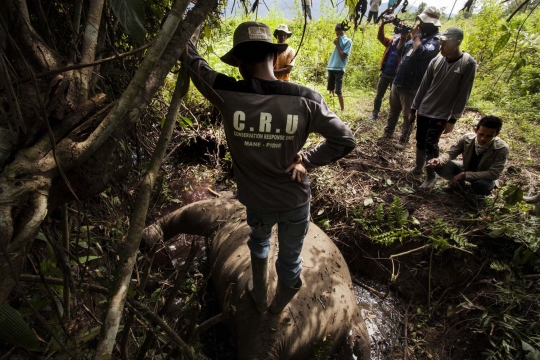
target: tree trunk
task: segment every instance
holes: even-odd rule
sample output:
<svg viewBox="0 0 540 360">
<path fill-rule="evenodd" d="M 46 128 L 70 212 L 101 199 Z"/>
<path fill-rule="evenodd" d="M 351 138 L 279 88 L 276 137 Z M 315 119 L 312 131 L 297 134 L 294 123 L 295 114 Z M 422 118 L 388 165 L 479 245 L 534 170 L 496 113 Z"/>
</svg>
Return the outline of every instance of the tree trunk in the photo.
<svg viewBox="0 0 540 360">
<path fill-rule="evenodd" d="M 216 0 L 201 0 L 187 13 L 180 26 L 173 28 L 164 28 L 158 35 L 154 44 L 150 49 L 134 77 L 121 97 L 108 113 L 106 117 L 96 125 L 92 118 L 84 117 L 70 127 L 63 135 L 55 136 L 54 149 L 49 133 L 43 134 L 38 131 L 35 139 L 26 146 L 10 154 L 10 161 L 0 174 L 0 297 L 0 304 L 4 302 L 13 288 L 14 282 L 12 275 L 18 276 L 32 242 L 47 211 L 49 194 L 56 193 L 56 188 L 51 188 L 53 184 L 62 183 L 62 175 L 85 165 L 90 157 L 104 145 L 113 134 L 122 133 L 136 121 L 140 112 L 147 106 L 171 69 L 175 64 L 193 32 L 202 22 L 216 4 Z M 5 52 L 18 59 L 17 53 L 24 53 L 30 68 L 20 63 L 20 59 L 14 60 L 20 68 L 24 68 L 29 73 L 46 71 L 59 68 L 64 61 L 61 57 L 48 48 L 31 27 L 28 18 L 25 1 L 19 0 L 5 0 L 5 9 L 0 9 L 1 14 L 8 14 L 10 27 L 6 33 L 17 37 L 13 42 L 14 51 Z M 44 110 L 52 99 L 50 95 L 44 95 L 33 85 L 25 88 L 35 104 L 42 102 Z M 49 121 L 46 110 L 34 111 L 27 115 L 23 114 L 30 125 L 33 125 L 28 117 L 41 120 L 44 125 Z M 74 85 L 71 81 L 62 93 L 67 98 L 74 93 L 69 91 Z M 68 115 L 76 110 L 68 107 Z M 56 135 L 57 127 L 51 130 Z M 58 82 L 62 85 L 65 77 Z M 164 37 L 162 33 L 170 34 Z M 67 76 L 71 73 L 60 75 Z"/>
<path fill-rule="evenodd" d="M 91 0 L 87 18 L 87 20 L 83 36 L 83 40 L 81 58 L 81 63 L 93 63 L 95 59 L 96 45 L 97 47 L 100 26 L 101 22 L 101 15 L 103 11 L 104 0 Z M 81 103 L 87 100 L 91 91 L 93 67 L 88 67 L 81 70 L 81 82 L 82 86 L 80 98 Z"/>
</svg>

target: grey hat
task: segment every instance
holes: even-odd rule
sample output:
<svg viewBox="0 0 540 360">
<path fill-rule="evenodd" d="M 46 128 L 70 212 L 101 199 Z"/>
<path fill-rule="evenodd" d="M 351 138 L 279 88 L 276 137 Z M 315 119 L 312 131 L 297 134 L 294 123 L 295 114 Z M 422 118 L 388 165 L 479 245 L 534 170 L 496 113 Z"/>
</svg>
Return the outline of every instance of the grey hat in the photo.
<svg viewBox="0 0 540 360">
<path fill-rule="evenodd" d="M 250 22 L 245 22 L 239 25 L 236 29 L 233 36 L 233 48 L 220 58 L 222 61 L 231 66 L 238 67 L 238 63 L 234 56 L 234 50 L 239 44 L 248 42 L 265 43 L 271 48 L 279 54 L 280 54 L 286 50 L 288 46 L 286 43 L 280 44 L 273 43 L 269 27 L 263 23 L 248 21 Z"/>
<path fill-rule="evenodd" d="M 284 32 L 286 35 L 287 33 L 288 38 L 291 37 L 292 33 L 292 30 L 291 32 L 286 24 L 280 24 L 274 31 L 273 35 L 275 36 L 273 37 L 277 37 L 277 32 Z"/>
<path fill-rule="evenodd" d="M 459 40 L 459 41 L 463 40 L 464 36 L 463 30 L 457 27 L 451 27 L 446 30 L 442 35 L 438 35 L 434 37 L 435 39 L 444 41 L 451 40 Z"/>
<path fill-rule="evenodd" d="M 442 25 L 439 19 L 441 15 L 440 11 L 436 8 L 432 6 L 428 6 L 422 13 L 417 16 L 417 20 L 418 19 L 425 23 L 430 23 L 434 25 L 435 26 L 439 27 Z"/>
</svg>

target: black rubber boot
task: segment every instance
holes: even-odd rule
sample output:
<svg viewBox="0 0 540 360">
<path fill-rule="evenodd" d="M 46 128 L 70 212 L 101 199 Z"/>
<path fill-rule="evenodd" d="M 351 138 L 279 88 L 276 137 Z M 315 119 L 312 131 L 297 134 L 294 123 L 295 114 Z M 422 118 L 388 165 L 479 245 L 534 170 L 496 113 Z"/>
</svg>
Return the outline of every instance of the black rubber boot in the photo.
<svg viewBox="0 0 540 360">
<path fill-rule="evenodd" d="M 430 167 L 427 167 L 426 169 L 427 177 L 425 181 L 420 185 L 420 188 L 424 189 L 428 189 L 432 188 L 435 184 L 436 180 L 436 177 L 434 169 Z"/>
<path fill-rule="evenodd" d="M 281 312 L 284 308 L 300 289 L 302 286 L 302 282 L 300 277 L 294 287 L 289 287 L 284 285 L 278 281 L 278 283 L 275 295 L 271 305 L 270 304 L 269 312 L 273 314 L 277 314 Z"/>
<path fill-rule="evenodd" d="M 407 169 L 407 171 L 414 175 L 420 175 L 423 173 L 423 169 L 425 164 L 426 156 L 426 151 L 421 149 L 416 148 L 416 160 L 415 167 Z"/>
<path fill-rule="evenodd" d="M 251 296 L 255 303 L 257 309 L 260 313 L 264 313 L 268 308 L 267 288 L 268 286 L 268 258 L 261 259 L 251 255 L 252 272 L 252 276 L 249 282 L 248 289 Z"/>
</svg>

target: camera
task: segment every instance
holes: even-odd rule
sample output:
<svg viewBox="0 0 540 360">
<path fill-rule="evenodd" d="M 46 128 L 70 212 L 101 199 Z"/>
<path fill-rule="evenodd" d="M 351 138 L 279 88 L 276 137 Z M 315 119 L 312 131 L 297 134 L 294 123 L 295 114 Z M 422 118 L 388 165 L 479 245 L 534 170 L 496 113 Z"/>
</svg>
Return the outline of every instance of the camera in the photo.
<svg viewBox="0 0 540 360">
<path fill-rule="evenodd" d="M 389 15 L 384 15 L 383 18 L 383 22 L 386 24 L 391 23 L 395 26 L 394 31 L 395 34 L 402 33 L 406 33 L 411 32 L 413 28 L 410 26 L 403 24 L 403 21 L 397 17 L 396 17 Z"/>
</svg>

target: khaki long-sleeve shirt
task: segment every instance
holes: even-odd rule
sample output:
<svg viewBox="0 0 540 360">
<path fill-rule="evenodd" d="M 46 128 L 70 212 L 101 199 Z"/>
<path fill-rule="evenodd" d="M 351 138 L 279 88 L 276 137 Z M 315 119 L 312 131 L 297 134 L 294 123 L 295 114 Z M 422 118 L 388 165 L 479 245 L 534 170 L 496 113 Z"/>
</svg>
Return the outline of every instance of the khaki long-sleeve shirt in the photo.
<svg viewBox="0 0 540 360">
<path fill-rule="evenodd" d="M 503 171 L 509 156 L 509 146 L 501 139 L 497 137 L 483 154 L 476 171 L 466 171 L 470 163 L 475 148 L 474 146 L 476 133 L 469 133 L 460 138 L 458 142 L 451 147 L 446 153 L 438 158 L 442 166 L 462 154 L 463 160 L 463 167 L 466 172 L 466 176 L 465 180 L 469 181 L 480 180 L 489 180 L 494 181 L 498 179 Z"/>
</svg>

